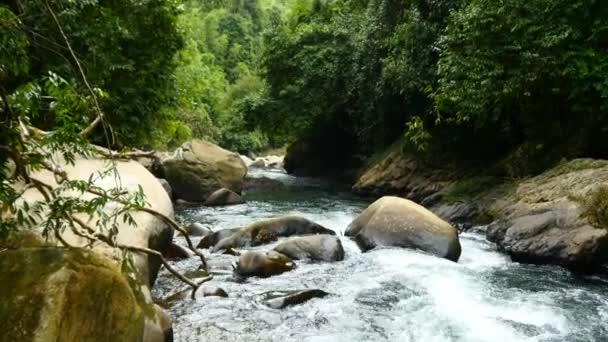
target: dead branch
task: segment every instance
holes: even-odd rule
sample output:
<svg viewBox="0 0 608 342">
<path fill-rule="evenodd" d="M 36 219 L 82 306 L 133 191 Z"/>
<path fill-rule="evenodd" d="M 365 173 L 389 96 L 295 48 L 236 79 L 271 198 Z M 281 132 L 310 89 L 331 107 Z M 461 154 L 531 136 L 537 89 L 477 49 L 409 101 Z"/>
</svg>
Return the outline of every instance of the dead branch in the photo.
<svg viewBox="0 0 608 342">
<path fill-rule="evenodd" d="M 158 218 L 166 224 L 181 233 L 185 239 L 190 250 L 200 258 L 202 265 L 205 270 L 208 270 L 206 260 L 203 254 L 195 247 L 186 230 L 171 218 L 153 209 L 146 207 L 136 209 L 138 210 L 150 214 Z M 58 165 L 54 165 L 43 159 L 42 164 L 47 170 L 52 172 L 58 179 L 59 184 L 69 180 L 66 174 Z M 107 195 L 97 189 L 88 188 L 87 192 L 100 197 L 106 197 Z M 113 200 L 122 205 L 129 205 L 129 203 L 114 197 Z"/>
<path fill-rule="evenodd" d="M 72 224 L 72 231 L 77 235 L 87 239 L 93 242 L 95 241 L 102 242 L 108 245 L 133 252 L 142 253 L 160 258 L 161 262 L 169 272 L 178 278 L 178 279 L 192 287 L 191 299 L 195 299 L 196 292 L 201 285 L 213 278 L 212 274 L 202 279 L 198 282 L 195 282 L 183 275 L 172 266 L 164 257 L 161 252 L 148 248 L 117 243 L 114 244 L 109 237 L 95 231 L 80 219 L 73 216 L 69 219 L 75 222 L 89 233 L 89 234 L 80 231 Z"/>
<path fill-rule="evenodd" d="M 48 0 L 45 1 L 48 10 L 56 24 L 59 30 L 61 35 L 64 40 L 69 51 L 76 64 L 84 83 L 91 95 L 93 99 L 95 107 L 97 111 L 97 115 L 91 124 L 80 132 L 80 136 L 87 136 L 95 129 L 97 125 L 103 121 L 104 117 L 103 111 L 102 111 L 95 93 L 88 81 L 79 60 L 76 55 L 56 15 L 49 4 Z"/>
</svg>

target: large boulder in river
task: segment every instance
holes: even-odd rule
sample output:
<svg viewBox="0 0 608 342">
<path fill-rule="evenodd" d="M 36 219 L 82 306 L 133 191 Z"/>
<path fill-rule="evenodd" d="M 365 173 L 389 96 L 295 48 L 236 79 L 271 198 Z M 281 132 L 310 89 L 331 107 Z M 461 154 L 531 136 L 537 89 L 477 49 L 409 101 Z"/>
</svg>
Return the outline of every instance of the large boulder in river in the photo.
<svg viewBox="0 0 608 342">
<path fill-rule="evenodd" d="M 268 277 L 286 272 L 291 270 L 296 266 L 289 258 L 282 254 L 273 251 L 263 254 L 261 253 L 248 251 L 242 254 L 239 259 L 234 268 L 234 272 L 239 276 L 246 277 L 254 276 L 263 277 Z"/>
<path fill-rule="evenodd" d="M 366 251 L 377 246 L 394 246 L 421 250 L 434 255 L 454 261 L 459 259 L 461 251 L 457 230 L 448 223 L 442 220 L 430 211 L 419 205 L 406 199 L 389 196 L 385 196 L 373 203 L 360 214 L 347 228 L 345 235 L 350 236 L 354 239 L 362 250 Z"/>
<path fill-rule="evenodd" d="M 279 237 L 287 237 L 295 235 L 327 234 L 335 236 L 335 232 L 305 218 L 296 216 L 285 216 L 258 222 L 243 228 L 224 238 L 218 241 L 213 248 L 214 252 L 240 247 L 261 245 L 275 241 Z"/>
<path fill-rule="evenodd" d="M 207 206 L 220 206 L 240 204 L 243 203 L 242 197 L 238 194 L 230 190 L 225 188 L 220 189 L 215 191 L 205 200 L 204 205 Z"/>
<path fill-rule="evenodd" d="M 1 250 L 0 256 L 0 283 L 2 287 L 0 298 L 0 322 L 3 322 L 0 341 L 32 342 L 37 341 L 131 341 L 164 342 L 172 341 L 171 323 L 168 317 L 160 308 L 149 301 L 136 284 L 120 271 L 119 267 L 108 259 L 88 249 L 74 248 L 61 248 L 50 246 L 40 246 Z"/>
<path fill-rule="evenodd" d="M 311 235 L 313 236 L 308 236 L 293 238 L 283 242 L 276 246 L 274 250 L 295 260 L 307 259 L 317 261 L 340 261 L 344 259 L 344 250 L 339 238 L 337 236 L 327 235 Z"/>
<path fill-rule="evenodd" d="M 214 191 L 221 188 L 227 188 L 240 194 L 243 186 L 243 180 L 247 172 L 247 167 L 238 154 L 231 152 L 211 143 L 199 140 L 194 140 L 185 143 L 174 152 L 172 156 L 163 160 L 162 165 L 164 178 L 168 180 L 172 187 L 174 195 L 179 198 L 189 201 L 203 202 Z"/>
<path fill-rule="evenodd" d="M 57 157 L 57 162 L 70 180 L 92 181 L 94 185 L 106 190 L 115 189 L 131 193 L 142 190 L 148 207 L 170 218 L 174 217 L 173 205 L 167 193 L 157 178 L 137 162 L 119 159 L 114 161 L 115 172 L 106 173 L 100 172 L 108 168 L 107 160 L 90 158 L 76 157 L 73 164 L 63 162 Z M 174 231 L 162 219 L 151 214 L 141 211 L 132 211 L 131 216 L 136 225 L 131 225 L 120 219 L 116 221 L 116 243 L 139 247 L 149 248 L 164 253 L 171 243 Z M 160 259 L 140 253 L 133 253 L 134 269 L 139 279 L 150 285 L 154 284 L 160 265 Z M 73 246 L 80 247 L 88 246 L 91 241 L 73 233 L 70 229 L 66 229 L 61 234 L 64 240 Z M 121 251 L 100 242 L 93 245 L 94 250 L 118 261 L 123 257 Z M 54 176 L 50 171 L 42 170 L 36 172 L 31 176 L 54 187 L 58 185 Z M 22 197 L 31 207 L 34 202 L 43 200 L 43 196 L 35 189 L 29 189 Z M 87 223 L 91 228 L 98 229 L 97 223 L 100 219 L 97 213 L 91 217 L 86 213 L 74 215 Z M 62 193 L 63 197 L 88 200 L 98 197 L 92 194 L 75 191 Z M 116 204 L 108 203 L 103 209 L 109 216 L 116 208 Z M 101 233 L 107 233 L 106 229 Z"/>
</svg>

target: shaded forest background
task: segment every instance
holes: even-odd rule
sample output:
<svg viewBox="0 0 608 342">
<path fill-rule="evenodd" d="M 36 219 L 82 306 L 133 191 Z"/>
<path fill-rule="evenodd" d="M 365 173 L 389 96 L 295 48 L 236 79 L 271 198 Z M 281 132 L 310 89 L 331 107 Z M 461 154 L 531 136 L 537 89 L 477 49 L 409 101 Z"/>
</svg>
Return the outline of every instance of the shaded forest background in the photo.
<svg viewBox="0 0 608 342">
<path fill-rule="evenodd" d="M 292 144 L 292 151 L 300 149 L 323 169 L 355 168 L 400 138 L 406 151 L 431 159 L 477 167 L 499 163 L 510 177 L 537 172 L 562 158 L 608 156 L 608 6 L 601 1 L 541 0 L 313 0 L 108 0 L 12 0 L 0 6 L 0 90 L 15 109 L 28 116 L 32 124 L 43 129 L 80 127 L 91 118 L 92 99 L 48 9 L 54 10 L 106 114 L 109 125 L 95 130 L 92 140 L 113 147 L 172 148 L 193 137 L 204 138 L 243 154 Z"/>
</svg>

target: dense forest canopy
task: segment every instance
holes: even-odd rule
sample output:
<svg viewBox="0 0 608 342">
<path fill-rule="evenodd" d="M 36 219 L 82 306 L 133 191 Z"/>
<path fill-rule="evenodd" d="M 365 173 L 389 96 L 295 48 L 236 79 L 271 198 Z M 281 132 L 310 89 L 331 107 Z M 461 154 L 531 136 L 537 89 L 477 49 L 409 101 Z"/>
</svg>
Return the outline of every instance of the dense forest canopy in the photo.
<svg viewBox="0 0 608 342">
<path fill-rule="evenodd" d="M 93 140 L 103 144 L 109 134 L 114 147 L 135 146 L 153 148 L 173 147 L 192 137 L 202 137 L 243 153 L 311 138 L 319 146 L 340 144 L 351 158 L 359 162 L 401 137 L 412 150 L 448 152 L 465 159 L 486 161 L 506 158 L 521 163 L 541 156 L 549 162 L 559 156 L 605 156 L 608 101 L 608 7 L 600 1 L 535 0 L 531 1 L 447 0 L 172 0 L 118 1 L 82 0 L 13 0 L 0 7 L 2 42 L 0 60 L 3 95 L 41 129 L 86 123 L 91 117 L 92 99 L 49 9 L 54 10 L 67 38 L 73 48 L 91 87 L 97 92 L 111 130 L 95 129 Z"/>
</svg>

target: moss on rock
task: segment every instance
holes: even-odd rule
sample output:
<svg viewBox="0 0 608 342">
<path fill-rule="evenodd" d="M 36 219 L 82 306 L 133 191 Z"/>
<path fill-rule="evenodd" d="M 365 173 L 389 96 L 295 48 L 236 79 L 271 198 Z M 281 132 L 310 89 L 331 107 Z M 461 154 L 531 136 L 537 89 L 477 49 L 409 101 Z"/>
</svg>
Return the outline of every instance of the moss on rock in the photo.
<svg viewBox="0 0 608 342">
<path fill-rule="evenodd" d="M 136 293 L 118 267 L 105 258 L 85 249 L 48 247 L 28 247 L 30 248 L 8 249 L 0 252 L 0 284 L 4 285 L 0 301 L 0 322 L 11 322 L 3 325 L 0 341 L 141 341 L 144 333 L 144 323 L 150 304 L 146 304 Z"/>
</svg>

